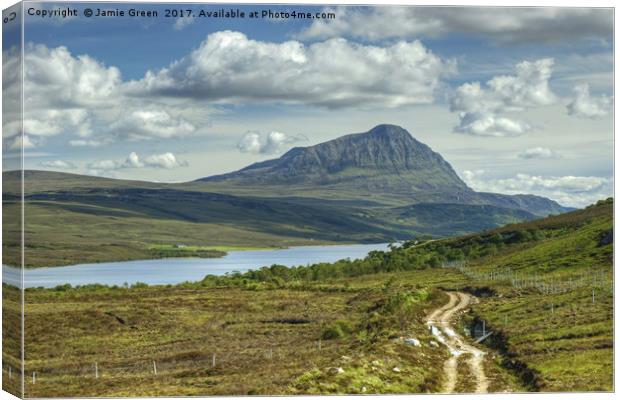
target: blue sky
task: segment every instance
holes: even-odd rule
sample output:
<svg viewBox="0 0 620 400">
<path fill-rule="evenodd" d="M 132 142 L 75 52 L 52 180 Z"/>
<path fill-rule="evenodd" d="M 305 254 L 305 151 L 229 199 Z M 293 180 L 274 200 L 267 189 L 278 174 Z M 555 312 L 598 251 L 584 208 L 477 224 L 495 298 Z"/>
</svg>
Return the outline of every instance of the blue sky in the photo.
<svg viewBox="0 0 620 400">
<path fill-rule="evenodd" d="M 145 180 L 184 181 L 238 169 L 250 163 L 278 156 L 292 147 L 310 145 L 351 133 L 365 131 L 380 123 L 397 123 L 444 156 L 474 189 L 510 193 L 533 193 L 548 196 L 566 205 L 579 206 L 611 194 L 613 182 L 613 13 L 605 9 L 519 8 L 346 7 L 153 5 L 26 3 L 26 8 L 47 9 L 77 8 L 79 16 L 67 19 L 27 16 L 25 21 L 26 107 L 26 167 Z M 335 20 L 187 19 L 163 18 L 165 8 L 201 10 L 240 9 L 249 14 L 252 10 L 335 12 Z M 83 17 L 83 8 L 159 10 L 159 18 Z M 4 148 L 16 148 L 16 130 L 4 123 Z M 5 37 L 3 52 L 5 71 L 15 58 Z"/>
</svg>

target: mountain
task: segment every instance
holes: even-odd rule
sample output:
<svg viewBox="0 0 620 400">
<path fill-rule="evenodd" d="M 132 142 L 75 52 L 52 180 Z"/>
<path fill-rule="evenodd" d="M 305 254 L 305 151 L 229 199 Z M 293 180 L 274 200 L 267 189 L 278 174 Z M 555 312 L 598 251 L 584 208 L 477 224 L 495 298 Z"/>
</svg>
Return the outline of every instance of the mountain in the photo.
<svg viewBox="0 0 620 400">
<path fill-rule="evenodd" d="M 427 203 L 487 205 L 526 211 L 535 215 L 543 216 L 565 212 L 570 210 L 547 198 L 531 195 L 507 195 L 475 192 L 460 179 L 452 167 L 441 155 L 417 140 L 407 130 L 395 125 L 381 124 L 366 132 L 348 135 L 309 147 L 295 147 L 279 158 L 256 163 L 235 172 L 199 179 L 198 182 L 212 185 L 217 190 L 230 191 L 241 190 L 258 194 L 262 191 L 283 195 L 328 198 L 352 199 L 371 198 L 381 203 L 404 205 Z"/>
<path fill-rule="evenodd" d="M 416 140 L 403 128 L 393 125 L 380 125 L 364 133 L 347 135 L 327 142 L 308 147 L 295 147 L 279 158 L 253 164 L 236 172 L 206 178 L 199 180 L 206 182 L 225 182 L 237 185 L 303 185 L 353 187 L 362 187 L 366 189 L 387 190 L 392 193 L 405 194 L 423 191 L 465 191 L 469 190 L 446 161 L 426 145 Z"/>
</svg>

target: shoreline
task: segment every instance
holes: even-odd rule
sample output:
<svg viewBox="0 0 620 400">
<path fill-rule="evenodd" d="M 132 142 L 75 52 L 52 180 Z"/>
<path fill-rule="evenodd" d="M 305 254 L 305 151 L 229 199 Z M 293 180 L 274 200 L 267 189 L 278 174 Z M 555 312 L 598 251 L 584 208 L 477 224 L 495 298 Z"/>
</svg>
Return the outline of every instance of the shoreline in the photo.
<svg viewBox="0 0 620 400">
<path fill-rule="evenodd" d="M 79 286 L 97 284 L 109 286 L 140 283 L 151 285 L 165 285 L 199 281 L 208 275 L 223 276 L 236 272 L 245 272 L 275 265 L 282 265 L 287 268 L 324 263 L 332 263 L 346 259 L 363 259 L 372 251 L 387 251 L 390 243 L 357 243 L 308 246 L 294 246 L 283 248 L 256 250 L 243 250 L 231 251 L 224 256 L 216 258 L 182 257 L 141 259 L 111 262 L 76 264 L 59 267 L 45 267 L 27 268 L 23 271 L 18 267 L 3 264 L 3 283 L 15 286 L 52 288 L 68 284 Z M 23 272 L 24 280 L 20 280 Z"/>
<path fill-rule="evenodd" d="M 205 251 L 218 251 L 224 253 L 223 255 L 214 257 L 201 257 L 194 255 L 186 255 L 159 257 L 101 261 L 59 265 L 33 266 L 25 266 L 23 270 L 32 270 L 51 269 L 73 267 L 86 267 L 95 266 L 103 264 L 139 262 L 161 260 L 192 259 L 222 259 L 233 253 L 256 251 L 269 251 L 284 250 L 300 248 L 327 247 L 350 246 L 377 245 L 383 244 L 387 245 L 399 242 L 372 242 L 370 243 L 334 243 L 310 245 L 299 245 L 272 247 L 257 247 L 255 248 L 239 246 L 239 249 L 233 249 L 233 246 L 215 246 Z M 22 267 L 6 264 L 1 264 L 19 271 Z M 229 248 L 229 250 L 219 250 L 222 248 Z"/>
</svg>

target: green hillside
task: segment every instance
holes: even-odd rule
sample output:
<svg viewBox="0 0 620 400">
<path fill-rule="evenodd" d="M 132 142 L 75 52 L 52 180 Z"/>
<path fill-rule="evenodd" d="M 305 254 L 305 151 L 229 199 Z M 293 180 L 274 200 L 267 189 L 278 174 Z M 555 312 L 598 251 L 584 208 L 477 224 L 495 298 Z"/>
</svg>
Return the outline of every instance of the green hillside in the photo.
<svg viewBox="0 0 620 400">
<path fill-rule="evenodd" d="M 275 266 L 232 277 L 207 277 L 203 283 L 209 285 L 234 284 L 251 281 L 275 284 L 302 282 L 346 281 L 353 286 L 360 278 L 367 284 L 381 274 L 393 274 L 394 279 L 399 280 L 411 271 L 423 270 L 430 267 L 452 270 L 461 275 L 463 279 L 441 284 L 440 288 L 447 290 L 465 290 L 481 296 L 480 301 L 463 321 L 463 329 L 470 331 L 480 330 L 484 319 L 486 330 L 496 332 L 487 342 L 491 351 L 497 352 L 497 365 L 517 376 L 528 391 L 610 391 L 613 386 L 613 201 L 609 199 L 582 210 L 524 223 L 514 224 L 472 235 L 417 244 L 409 242 L 386 253 L 376 251 L 364 260 L 354 261 L 345 260 L 332 264 L 321 264 L 290 270 Z"/>
</svg>

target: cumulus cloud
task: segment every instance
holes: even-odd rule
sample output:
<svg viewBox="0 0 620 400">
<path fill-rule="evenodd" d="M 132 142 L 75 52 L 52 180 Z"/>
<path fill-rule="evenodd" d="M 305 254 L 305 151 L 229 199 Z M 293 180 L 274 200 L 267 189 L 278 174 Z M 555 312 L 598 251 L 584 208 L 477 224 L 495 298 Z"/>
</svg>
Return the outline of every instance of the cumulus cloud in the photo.
<svg viewBox="0 0 620 400">
<path fill-rule="evenodd" d="M 483 169 L 473 171 L 464 171 L 462 175 L 465 182 L 474 189 L 480 191 L 510 194 L 534 194 L 550 198 L 565 206 L 582 207 L 613 195 L 613 179 L 604 177 L 592 176 L 551 176 L 547 177 L 524 174 L 517 174 L 513 177 L 503 178 L 487 178 Z"/>
<path fill-rule="evenodd" d="M 46 168 L 59 169 L 76 169 L 76 166 L 72 163 L 68 161 L 60 160 L 54 160 L 52 161 L 45 161 L 40 163 L 41 166 Z"/>
<path fill-rule="evenodd" d="M 574 116 L 582 118 L 598 118 L 606 115 L 610 112 L 612 105 L 612 98 L 604 95 L 596 97 L 591 96 L 589 86 L 588 84 L 579 84 L 574 89 L 574 96 L 571 101 L 567 106 L 567 110 L 568 114 Z"/>
<path fill-rule="evenodd" d="M 261 154 L 274 154 L 282 152 L 295 143 L 308 140 L 306 136 L 300 134 L 296 135 L 290 135 L 279 132 L 273 131 L 266 135 L 262 135 L 257 132 L 247 132 L 240 140 L 237 145 L 238 150 L 244 153 Z"/>
<path fill-rule="evenodd" d="M 222 31 L 210 34 L 197 49 L 187 56 L 156 72 L 149 71 L 142 80 L 128 83 L 128 92 L 136 96 L 159 96 L 192 98 L 221 102 L 252 101 L 274 101 L 305 104 L 333 108 L 380 105 L 386 107 L 432 102 L 443 77 L 455 72 L 455 63 L 443 60 L 434 54 L 418 41 L 403 41 L 384 47 L 356 44 L 340 38 L 314 43 L 307 46 L 297 41 L 278 43 L 253 40 L 240 32 Z"/>
<path fill-rule="evenodd" d="M 189 135 L 196 131 L 196 127 L 182 117 L 174 117 L 166 111 L 154 109 L 133 110 L 124 114 L 115 122 L 110 127 L 120 135 L 136 139 L 148 138 L 152 137 L 161 138 L 181 137 Z"/>
<path fill-rule="evenodd" d="M 526 109 L 553 104 L 557 99 L 549 87 L 549 79 L 552 73 L 553 59 L 547 58 L 534 61 L 524 61 L 516 65 L 515 75 L 505 75 L 495 76 L 486 83 L 486 87 L 482 87 L 481 82 L 466 83 L 458 87 L 450 101 L 450 110 L 459 114 L 459 125 L 454 128 L 454 132 L 479 136 L 517 136 L 532 130 L 531 126 L 526 122 L 506 114 L 522 111 Z"/>
<path fill-rule="evenodd" d="M 476 7 L 348 7 L 326 8 L 337 15 L 335 19 L 316 20 L 297 36 L 303 39 L 329 38 L 343 36 L 373 41 L 389 39 L 416 38 L 421 36 L 438 37 L 450 34 L 470 34 L 482 36 L 493 41 L 514 43 L 535 42 L 573 41 L 577 39 L 611 39 L 613 31 L 613 10 L 603 9 L 535 7 L 528 8 Z"/>
<path fill-rule="evenodd" d="M 113 171 L 123 169 L 146 168 L 156 168 L 171 169 L 189 165 L 186 163 L 188 162 L 179 161 L 173 153 L 168 152 L 161 154 L 155 154 L 142 158 L 135 152 L 131 152 L 125 160 L 99 160 L 89 164 L 88 167 L 91 171 Z"/>
<path fill-rule="evenodd" d="M 125 83 L 118 68 L 106 65 L 87 55 L 74 55 L 64 46 L 52 48 L 39 44 L 28 44 L 25 48 L 24 107 L 23 131 L 31 138 L 31 144 L 41 143 L 43 138 L 65 134 L 74 137 L 69 140 L 71 146 L 98 146 L 112 142 L 117 139 L 156 139 L 186 136 L 197 132 L 196 124 L 189 121 L 187 116 L 194 116 L 197 121 L 204 121 L 206 115 L 210 115 L 210 109 L 197 102 L 190 104 L 179 102 L 174 99 L 135 98 L 125 95 Z M 3 84 L 6 92 L 13 101 L 3 105 L 3 113 L 7 116 L 3 123 L 3 138 L 9 143 L 21 133 L 20 110 L 20 100 L 21 87 L 14 82 L 22 82 L 16 72 L 21 59 L 10 49 L 3 52 Z"/>
<path fill-rule="evenodd" d="M 548 148 L 539 147 L 530 148 L 525 150 L 518 155 L 519 158 L 528 159 L 548 159 L 559 158 L 560 156 L 558 153 Z"/>
<path fill-rule="evenodd" d="M 119 87 L 122 82 L 120 70 L 115 67 L 108 67 L 87 55 L 73 56 L 65 46 L 50 48 L 44 45 L 29 44 L 25 50 L 25 90 L 26 96 L 25 101 L 34 106 L 41 105 L 45 106 L 54 105 L 58 108 L 65 109 L 87 106 L 100 106 L 110 102 L 118 92 Z"/>
<path fill-rule="evenodd" d="M 49 48 L 44 45 L 28 44 L 24 51 L 24 115 L 23 128 L 33 144 L 41 143 L 40 138 L 58 135 L 65 133 L 85 137 L 93 134 L 92 126 L 93 116 L 91 110 L 113 106 L 122 81 L 120 71 L 114 67 L 108 67 L 86 55 L 74 57 L 66 47 Z M 18 130 L 12 134 L 19 134 Z"/>
<path fill-rule="evenodd" d="M 175 168 L 181 166 L 188 166 L 187 162 L 182 162 L 178 161 L 174 154 L 167 151 L 166 153 L 147 156 L 144 161 L 144 165 L 148 167 L 155 168 L 161 168 L 170 169 Z"/>
<path fill-rule="evenodd" d="M 390 107 L 412 104 L 431 103 L 442 84 L 442 78 L 455 71 L 455 62 L 442 60 L 418 41 L 402 41 L 384 47 L 356 44 L 343 39 L 332 39 L 307 46 L 297 41 L 278 43 L 253 40 L 238 32 L 225 31 L 210 34 L 196 50 L 158 71 L 150 71 L 141 79 L 125 83 L 119 69 L 105 64 L 87 55 L 74 55 L 64 46 L 51 48 L 40 44 L 28 44 L 25 49 L 25 102 L 24 129 L 33 144 L 42 143 L 37 139 L 67 134 L 71 146 L 101 146 L 119 139 L 142 140 L 181 137 L 199 134 L 218 103 L 232 104 L 241 101 L 268 101 L 312 105 L 330 108 L 375 106 Z M 3 139 L 9 144 L 21 131 L 20 101 L 4 106 Z M 5 93 L 14 92 L 18 100 L 21 90 L 17 84 L 9 85 L 11 74 L 15 74 L 21 61 L 16 51 L 5 50 L 4 55 Z"/>
</svg>

